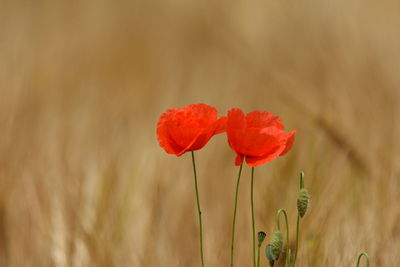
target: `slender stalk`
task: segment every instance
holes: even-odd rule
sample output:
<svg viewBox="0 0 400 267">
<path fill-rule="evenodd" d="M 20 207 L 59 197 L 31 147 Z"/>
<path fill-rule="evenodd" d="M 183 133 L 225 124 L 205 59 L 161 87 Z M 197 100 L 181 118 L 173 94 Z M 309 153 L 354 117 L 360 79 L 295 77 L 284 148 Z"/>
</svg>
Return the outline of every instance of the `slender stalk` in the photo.
<svg viewBox="0 0 400 267">
<path fill-rule="evenodd" d="M 260 252 L 261 244 L 258 245 L 257 260 L 257 267 L 260 267 Z"/>
<path fill-rule="evenodd" d="M 276 220 L 278 230 L 280 230 L 280 220 L 279 222 L 280 214 L 282 213 L 284 214 L 286 226 L 286 236 L 287 240 L 286 249 L 286 257 L 290 259 L 289 236 L 289 227 L 287 214 L 285 210 L 283 209 L 279 209 L 277 213 Z M 285 267 L 286 265 L 286 267 L 290 266 L 290 262 L 286 261 Z"/>
<path fill-rule="evenodd" d="M 304 173 L 303 170 L 300 174 L 300 189 L 304 188 Z"/>
<path fill-rule="evenodd" d="M 194 151 L 191 151 L 193 168 L 194 174 L 195 187 L 196 195 L 197 205 L 199 220 L 199 225 L 200 243 L 200 248 L 201 262 L 201 266 L 204 267 L 203 245 L 202 230 L 202 219 L 201 215 L 202 215 L 200 204 L 199 193 L 198 187 L 197 176 L 195 161 Z"/>
<path fill-rule="evenodd" d="M 366 259 L 366 266 L 369 267 L 369 257 L 367 253 L 363 252 L 359 255 L 357 263 L 357 265 L 355 266 L 359 267 L 360 261 L 363 255 Z"/>
<path fill-rule="evenodd" d="M 296 259 L 297 261 L 298 248 L 299 230 L 300 219 L 300 215 L 298 214 L 297 218 L 296 231 L 296 240 L 295 253 L 293 262 L 292 267 L 295 267 Z M 303 170 L 300 174 L 300 190 L 304 188 L 304 173 Z"/>
<path fill-rule="evenodd" d="M 290 260 L 291 252 L 290 247 L 287 251 L 286 255 L 286 259 L 285 266 L 290 267 Z"/>
<path fill-rule="evenodd" d="M 255 227 L 254 210 L 254 202 L 253 198 L 254 186 L 254 167 L 252 167 L 251 178 L 251 206 L 252 224 L 252 232 L 253 236 L 252 240 L 253 244 L 252 243 L 253 255 L 253 266 L 256 267 L 256 263 L 255 246 Z"/>
<path fill-rule="evenodd" d="M 298 249 L 298 245 L 299 233 L 299 229 L 300 217 L 298 214 L 297 218 L 296 233 L 296 238 L 295 253 L 293 262 L 292 267 L 294 267 L 296 262 Z"/>
<path fill-rule="evenodd" d="M 234 208 L 233 220 L 232 227 L 232 231 L 231 250 L 231 267 L 233 267 L 234 251 L 235 232 L 236 218 L 237 208 L 238 194 L 240 181 L 243 164 L 243 162 L 240 166 L 238 175 L 237 180 L 235 195 Z"/>
</svg>

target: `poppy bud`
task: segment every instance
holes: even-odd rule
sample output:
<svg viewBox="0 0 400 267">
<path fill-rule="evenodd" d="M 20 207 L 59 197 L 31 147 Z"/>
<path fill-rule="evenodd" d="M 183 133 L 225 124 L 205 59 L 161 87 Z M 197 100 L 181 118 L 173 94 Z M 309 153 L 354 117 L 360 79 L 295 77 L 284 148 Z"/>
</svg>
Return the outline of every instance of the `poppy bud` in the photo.
<svg viewBox="0 0 400 267">
<path fill-rule="evenodd" d="M 273 267 L 274 265 L 274 261 L 275 263 L 273 255 L 272 248 L 271 244 L 269 244 L 266 246 L 265 253 L 270 265 L 270 267 Z"/>
<path fill-rule="evenodd" d="M 278 230 L 273 234 L 271 242 L 271 249 L 273 257 L 274 260 L 278 260 L 282 251 L 283 241 L 283 235 L 281 231 L 279 230 Z"/>
<path fill-rule="evenodd" d="M 297 201 L 297 206 L 298 212 L 301 218 L 303 218 L 307 210 L 309 201 L 309 197 L 308 192 L 306 189 L 302 188 L 299 193 Z"/>
<path fill-rule="evenodd" d="M 266 236 L 266 233 L 261 231 L 262 232 L 258 232 L 258 245 L 261 246 L 261 245 L 264 240 Z"/>
</svg>

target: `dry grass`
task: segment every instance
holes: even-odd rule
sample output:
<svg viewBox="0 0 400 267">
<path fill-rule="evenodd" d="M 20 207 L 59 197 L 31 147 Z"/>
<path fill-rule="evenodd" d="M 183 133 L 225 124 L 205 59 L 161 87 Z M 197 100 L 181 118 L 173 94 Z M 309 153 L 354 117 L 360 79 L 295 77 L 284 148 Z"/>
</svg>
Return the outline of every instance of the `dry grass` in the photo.
<svg viewBox="0 0 400 267">
<path fill-rule="evenodd" d="M 165 154 L 155 140 L 155 125 L 159 115 L 166 108 L 200 102 L 214 105 L 223 113 L 232 107 L 267 110 L 280 115 L 289 129 L 298 129 L 296 144 L 288 155 L 256 169 L 256 229 L 266 231 L 269 239 L 274 228 L 274 213 L 281 207 L 288 209 L 293 230 L 299 170 L 305 170 L 307 187 L 312 195 L 312 207 L 302 223 L 299 266 L 354 266 L 358 252 L 365 250 L 370 254 L 372 266 L 400 266 L 400 207 L 398 203 L 400 191 L 400 107 L 400 6 L 398 1 L 324 0 L 280 1 L 260 0 L 218 1 L 46 1 L 0 0 L 0 266 L 198 266 L 197 222 L 189 154 L 178 158 Z M 205 227 L 206 266 L 223 266 L 228 264 L 234 181 L 237 171 L 233 164 L 234 156 L 228 147 L 225 135 L 219 135 L 197 154 Z M 236 266 L 250 266 L 249 168 L 245 168 L 238 213 L 237 252 Z"/>
</svg>

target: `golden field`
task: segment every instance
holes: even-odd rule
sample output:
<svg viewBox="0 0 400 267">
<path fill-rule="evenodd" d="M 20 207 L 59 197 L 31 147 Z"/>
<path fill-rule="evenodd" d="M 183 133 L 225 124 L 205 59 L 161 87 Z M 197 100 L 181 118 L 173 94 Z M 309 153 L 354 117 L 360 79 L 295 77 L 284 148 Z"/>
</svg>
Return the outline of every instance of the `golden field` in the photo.
<svg viewBox="0 0 400 267">
<path fill-rule="evenodd" d="M 197 219 L 190 154 L 178 158 L 165 153 L 158 145 L 155 133 L 158 117 L 167 108 L 202 102 L 216 107 L 223 116 L 231 107 L 242 107 L 245 111 L 266 110 L 281 116 L 287 130 L 298 129 L 294 146 L 287 155 L 256 168 L 255 188 L 256 231 L 266 231 L 268 242 L 275 228 L 275 213 L 280 208 L 287 208 L 291 227 L 290 240 L 294 241 L 299 171 L 305 171 L 306 187 L 312 196 L 310 209 L 301 223 L 298 266 L 355 266 L 358 252 L 365 251 L 371 256 L 371 266 L 400 267 L 400 2 L 385 0 L 290 1 L 286 0 L 188 1 L 172 0 L 160 1 L 58 0 L 54 1 L 0 0 L 0 267 L 138 266 L 158 266 L 186 267 L 199 266 Z M 228 266 L 235 181 L 238 169 L 233 163 L 235 155 L 228 146 L 225 133 L 214 137 L 206 147 L 196 153 L 203 213 L 206 267 Z M 239 200 L 236 242 L 236 267 L 251 266 L 251 228 L 249 194 L 250 168 L 246 166 L 243 171 Z M 268 265 L 262 256 L 262 266 Z"/>
</svg>

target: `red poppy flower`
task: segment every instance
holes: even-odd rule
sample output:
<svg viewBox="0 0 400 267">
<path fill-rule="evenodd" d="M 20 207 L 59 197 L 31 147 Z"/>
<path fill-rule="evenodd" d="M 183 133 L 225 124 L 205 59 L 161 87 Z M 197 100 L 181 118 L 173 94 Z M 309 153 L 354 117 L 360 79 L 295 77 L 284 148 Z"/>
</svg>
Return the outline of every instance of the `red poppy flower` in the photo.
<svg viewBox="0 0 400 267">
<path fill-rule="evenodd" d="M 279 117 L 264 111 L 254 111 L 245 115 L 241 109 L 235 108 L 228 111 L 227 128 L 228 141 L 230 146 L 237 154 L 235 162 L 236 165 L 241 165 L 245 156 L 248 165 L 254 167 L 268 162 L 288 152 L 292 146 L 294 141 L 295 130 L 285 134 L 284 127 Z"/>
<path fill-rule="evenodd" d="M 167 110 L 160 116 L 157 127 L 157 136 L 160 146 L 169 154 L 173 154 L 180 156 L 186 152 L 201 149 L 209 140 L 213 135 L 225 132 L 226 128 L 226 117 L 217 118 L 218 113 L 216 109 L 206 104 L 192 104 L 181 108 L 172 108 Z"/>
</svg>

